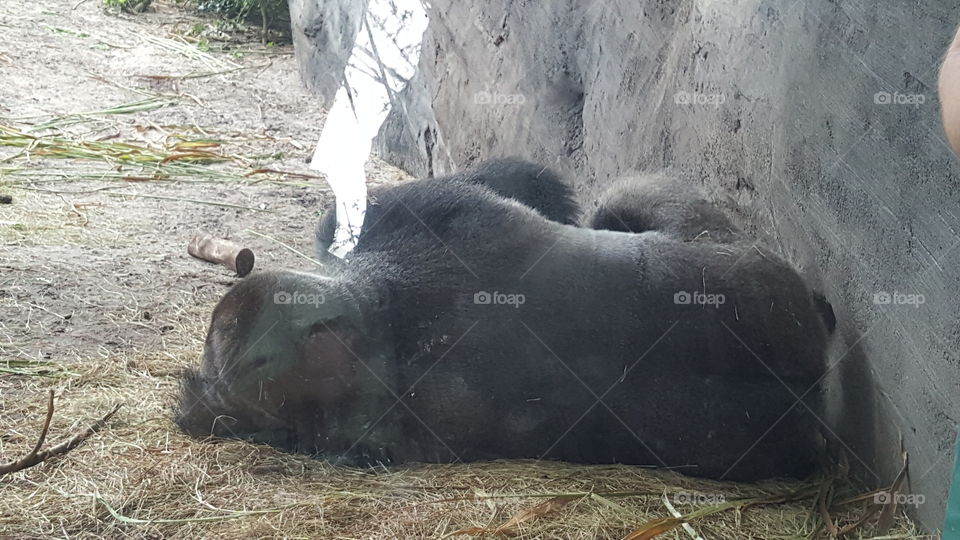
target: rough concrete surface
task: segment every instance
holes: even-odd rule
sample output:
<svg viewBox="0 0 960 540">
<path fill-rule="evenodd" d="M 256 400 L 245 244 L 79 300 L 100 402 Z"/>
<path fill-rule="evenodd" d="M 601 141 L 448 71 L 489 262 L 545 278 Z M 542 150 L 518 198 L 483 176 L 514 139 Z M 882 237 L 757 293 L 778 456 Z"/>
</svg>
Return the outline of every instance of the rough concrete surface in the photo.
<svg viewBox="0 0 960 540">
<path fill-rule="evenodd" d="M 443 172 L 489 156 L 519 155 L 553 165 L 573 182 L 585 205 L 592 204 L 598 187 L 627 172 L 671 168 L 685 180 L 700 185 L 744 226 L 791 261 L 832 301 L 840 322 L 827 383 L 829 409 L 824 416 L 825 433 L 846 451 L 853 468 L 872 484 L 889 484 L 900 467 L 900 437 L 910 456 L 910 486 L 926 500 L 911 512 L 928 529 L 940 528 L 960 410 L 960 269 L 960 194 L 957 161 L 944 142 L 934 87 L 938 63 L 960 18 L 955 0 L 912 3 L 833 0 L 647 1 L 611 0 L 603 2 L 500 0 L 478 3 L 433 0 L 419 70 L 375 142 L 383 158 L 419 175 Z"/>
</svg>

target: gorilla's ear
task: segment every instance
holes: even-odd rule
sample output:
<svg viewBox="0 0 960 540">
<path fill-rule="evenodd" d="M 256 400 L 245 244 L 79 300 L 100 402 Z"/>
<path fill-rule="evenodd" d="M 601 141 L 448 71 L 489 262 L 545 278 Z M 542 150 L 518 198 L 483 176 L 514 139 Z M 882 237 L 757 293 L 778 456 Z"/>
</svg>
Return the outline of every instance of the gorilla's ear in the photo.
<svg viewBox="0 0 960 540">
<path fill-rule="evenodd" d="M 829 335 L 831 335 L 835 332 L 837 320 L 831 304 L 822 293 L 815 291 L 812 294 L 812 299 L 815 309 L 820 316 Z"/>
<path fill-rule="evenodd" d="M 354 382 L 360 352 L 356 349 L 361 340 L 357 330 L 340 318 L 330 320 L 313 324 L 304 338 L 300 348 L 302 363 L 298 368 L 297 378 L 309 387 L 304 389 L 305 395 L 319 396 L 321 403 L 332 404 L 349 394 Z"/>
<path fill-rule="evenodd" d="M 337 316 L 332 318 L 316 322 L 311 325 L 304 339 L 307 346 L 315 348 L 319 347 L 318 352 L 325 353 L 341 350 L 353 359 L 362 355 L 363 344 L 371 340 L 369 332 L 358 328 L 357 321 L 347 316 Z"/>
<path fill-rule="evenodd" d="M 353 334 L 355 331 L 344 316 L 336 316 L 331 318 L 315 322 L 309 327 L 308 337 L 323 336 L 328 336 L 345 342 L 353 340 Z"/>
</svg>

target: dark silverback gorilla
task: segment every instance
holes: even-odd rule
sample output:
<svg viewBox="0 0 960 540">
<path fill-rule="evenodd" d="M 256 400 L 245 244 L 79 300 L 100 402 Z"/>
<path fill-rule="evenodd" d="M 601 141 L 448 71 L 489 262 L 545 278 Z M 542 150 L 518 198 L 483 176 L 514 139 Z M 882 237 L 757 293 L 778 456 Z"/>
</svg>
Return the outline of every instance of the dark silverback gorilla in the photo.
<svg viewBox="0 0 960 540">
<path fill-rule="evenodd" d="M 200 369 L 185 378 L 176 421 L 188 433 L 246 438 L 352 465 L 539 457 L 587 463 L 625 463 L 676 467 L 687 474 L 737 480 L 808 475 L 815 464 L 818 426 L 808 407 L 816 408 L 827 334 L 809 290 L 793 269 L 776 257 L 745 245 L 683 240 L 667 231 L 632 233 L 579 228 L 559 223 L 482 185 L 440 178 L 402 184 L 379 193 L 378 234 L 366 234 L 351 257 L 323 275 L 284 271 L 255 274 L 236 284 L 215 308 Z"/>
<path fill-rule="evenodd" d="M 463 171 L 443 177 L 448 181 L 467 183 L 486 186 L 499 195 L 522 203 L 536 210 L 548 219 L 565 224 L 576 224 L 579 217 L 579 207 L 570 188 L 552 171 L 543 166 L 534 164 L 518 158 L 510 157 L 481 162 Z M 327 252 L 334 238 L 336 223 L 336 209 L 330 206 L 323 213 L 316 229 L 315 240 L 316 251 L 321 260 L 330 262 L 333 257 Z M 390 233 L 382 228 L 381 217 L 389 208 L 388 203 L 379 200 L 382 189 L 373 191 L 368 201 L 367 212 L 361 232 L 361 244 L 363 237 Z"/>
</svg>

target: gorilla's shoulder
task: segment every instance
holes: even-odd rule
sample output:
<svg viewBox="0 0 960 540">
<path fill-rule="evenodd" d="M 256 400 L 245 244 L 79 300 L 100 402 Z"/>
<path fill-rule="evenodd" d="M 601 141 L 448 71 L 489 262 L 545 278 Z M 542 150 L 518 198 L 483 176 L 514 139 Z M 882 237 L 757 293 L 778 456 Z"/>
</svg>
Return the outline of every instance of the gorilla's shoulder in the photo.
<svg viewBox="0 0 960 540">
<path fill-rule="evenodd" d="M 471 168 L 447 175 L 371 189 L 365 219 L 355 251 L 380 251 L 388 248 L 393 249 L 419 238 L 439 237 L 454 240 L 480 236 L 483 229 L 490 231 L 508 229 L 513 232 L 521 230 L 519 223 L 541 223 L 531 230 L 550 229 L 548 220 L 556 223 L 575 224 L 579 215 L 579 207 L 573 198 L 572 191 L 552 172 L 545 167 L 516 158 L 507 158 L 479 163 Z M 336 209 L 332 204 L 323 213 L 318 223 L 315 236 L 317 254 L 321 259 L 328 258 L 327 251 L 333 240 L 336 227 Z"/>
<path fill-rule="evenodd" d="M 402 246 L 411 249 L 418 237 L 428 243 L 474 240 L 484 243 L 496 240 L 490 236 L 497 230 L 505 234 L 530 228 L 541 231 L 559 225 L 551 222 L 535 210 L 514 200 L 502 197 L 487 186 L 452 180 L 451 177 L 437 177 L 377 190 L 358 244 L 365 250 L 373 251 Z"/>
<path fill-rule="evenodd" d="M 389 210 L 389 215 L 397 219 L 405 219 L 403 210 L 425 222 L 441 223 L 462 216 L 470 216 L 477 218 L 486 215 L 493 216 L 515 213 L 537 214 L 526 206 L 501 196 L 494 190 L 486 185 L 460 181 L 461 177 L 455 174 L 402 184 L 375 191 L 373 204 L 379 207 L 378 210 Z"/>
<path fill-rule="evenodd" d="M 500 196 L 515 200 L 537 210 L 550 220 L 566 224 L 577 224 L 581 210 L 572 190 L 555 171 L 546 166 L 515 157 L 488 160 L 475 164 L 469 168 L 449 176 L 450 180 L 466 182 L 486 186 Z"/>
</svg>

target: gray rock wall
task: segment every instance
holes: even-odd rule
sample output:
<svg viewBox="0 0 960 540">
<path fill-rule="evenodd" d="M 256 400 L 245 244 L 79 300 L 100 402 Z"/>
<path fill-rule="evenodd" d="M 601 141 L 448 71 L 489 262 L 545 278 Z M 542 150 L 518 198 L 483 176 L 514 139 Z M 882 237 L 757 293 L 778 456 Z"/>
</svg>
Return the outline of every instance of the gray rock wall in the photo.
<svg viewBox="0 0 960 540">
<path fill-rule="evenodd" d="M 891 481 L 899 467 L 900 436 L 910 454 L 911 486 L 926 499 L 914 513 L 928 529 L 940 528 L 960 410 L 960 188 L 957 161 L 944 143 L 934 88 L 938 62 L 960 17 L 955 0 L 881 3 L 849 0 L 743 0 L 723 1 L 607 0 L 602 2 L 495 0 L 482 3 L 434 0 L 419 70 L 374 144 L 384 158 L 420 175 L 437 174 L 494 155 L 519 155 L 553 165 L 572 180 L 586 205 L 609 179 L 631 171 L 671 167 L 686 180 L 702 186 L 744 226 L 791 261 L 833 302 L 840 323 L 827 384 L 830 406 L 823 421 L 865 480 L 878 485 Z"/>
</svg>

